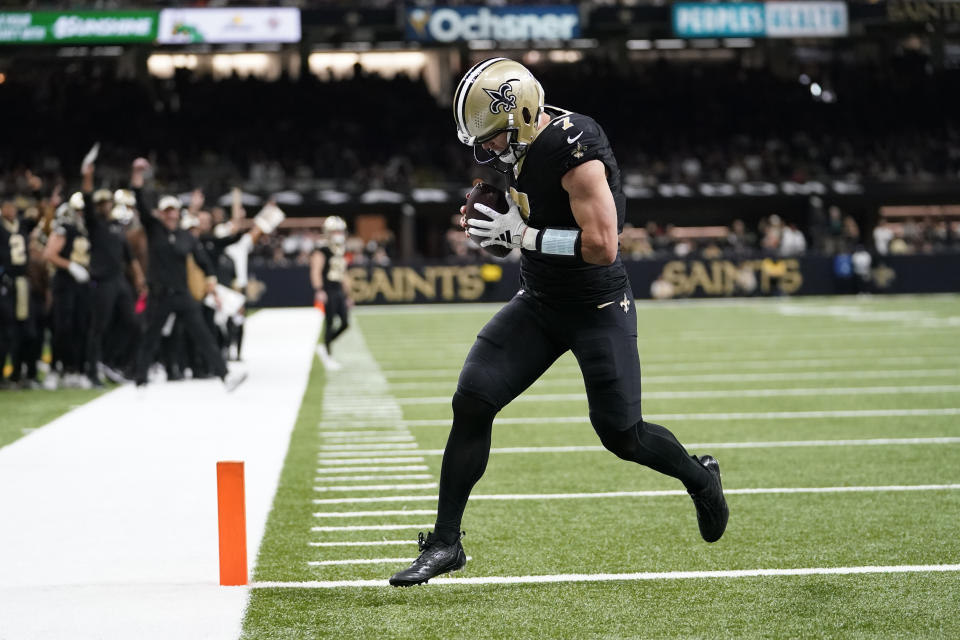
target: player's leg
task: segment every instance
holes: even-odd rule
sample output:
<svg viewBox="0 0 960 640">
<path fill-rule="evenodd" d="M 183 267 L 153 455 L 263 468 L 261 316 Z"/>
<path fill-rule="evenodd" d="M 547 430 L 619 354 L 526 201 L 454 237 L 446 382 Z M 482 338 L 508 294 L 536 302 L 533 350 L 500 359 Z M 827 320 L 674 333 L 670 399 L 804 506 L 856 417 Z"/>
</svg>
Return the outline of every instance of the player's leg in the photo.
<svg viewBox="0 0 960 640">
<path fill-rule="evenodd" d="M 726 524 L 725 505 L 719 483 L 719 469 L 714 472 L 715 460 L 708 456 L 710 464 L 689 454 L 673 433 L 663 426 L 645 421 L 640 408 L 641 375 L 637 343 L 635 307 L 631 304 L 609 306 L 602 309 L 587 308 L 580 312 L 574 322 L 575 326 L 571 349 L 577 358 L 583 375 L 590 409 L 590 421 L 605 447 L 622 459 L 638 463 L 681 481 L 696 503 L 702 532 L 708 541 L 718 539 Z M 713 523 L 704 523 L 698 496 L 710 494 L 706 509 L 717 512 L 711 516 Z M 704 524 L 709 525 L 710 532 L 704 533 Z M 627 292 L 627 300 L 632 302 L 632 293 Z"/>
<path fill-rule="evenodd" d="M 178 319 L 182 321 L 185 333 L 189 335 L 195 348 L 209 367 L 211 373 L 222 378 L 227 374 L 227 367 L 217 346 L 216 340 L 209 330 L 203 318 L 200 304 L 184 295 L 179 295 L 176 308 Z"/>
<path fill-rule="evenodd" d="M 326 312 L 324 341 L 328 354 L 332 354 L 331 348 L 332 342 L 344 332 L 348 327 L 348 320 L 346 300 L 345 294 L 341 291 L 331 290 L 328 294 L 328 299 L 326 305 Z"/>
<path fill-rule="evenodd" d="M 479 334 L 465 361 L 452 402 L 453 422 L 445 450 L 441 470 L 437 517 L 434 532 L 421 541 L 421 554 L 409 568 L 394 575 L 389 582 L 397 587 L 422 583 L 437 575 L 461 568 L 467 561 L 459 541 L 462 516 L 472 488 L 484 473 L 489 455 L 493 420 L 497 412 L 533 383 L 567 349 L 549 335 L 540 304 L 519 294 L 490 320 Z"/>
<path fill-rule="evenodd" d="M 1 279 L 0 281 L 0 386 L 6 384 L 4 373 L 8 355 L 12 350 L 14 326 L 15 319 L 14 319 L 11 287 L 7 287 Z"/>
<path fill-rule="evenodd" d="M 153 362 L 160 345 L 162 331 L 171 311 L 171 305 L 168 296 L 150 295 L 147 300 L 146 311 L 146 326 L 137 352 L 134 379 L 138 386 L 146 384 L 148 369 Z"/>
</svg>

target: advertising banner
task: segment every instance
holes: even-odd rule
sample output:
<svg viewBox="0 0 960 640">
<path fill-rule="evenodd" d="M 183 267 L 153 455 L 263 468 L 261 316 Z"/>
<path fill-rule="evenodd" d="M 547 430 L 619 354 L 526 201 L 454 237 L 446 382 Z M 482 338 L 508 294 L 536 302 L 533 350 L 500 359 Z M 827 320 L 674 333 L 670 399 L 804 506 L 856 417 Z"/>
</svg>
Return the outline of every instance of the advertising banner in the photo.
<svg viewBox="0 0 960 640">
<path fill-rule="evenodd" d="M 656 259 L 624 262 L 636 299 L 659 299 L 825 295 L 865 293 L 884 294 L 960 292 L 960 253 L 936 255 L 873 256 L 867 270 L 857 275 L 850 266 L 850 255 L 801 257 Z M 492 261 L 485 264 L 430 264 L 353 267 L 349 269 L 352 299 L 359 305 L 429 303 L 506 302 L 519 290 L 519 263 Z M 253 269 L 248 292 L 250 307 L 309 306 L 314 302 L 307 266 Z"/>
<path fill-rule="evenodd" d="M 672 5 L 672 17 L 674 34 L 679 37 L 689 38 L 712 37 L 754 37 L 783 38 L 806 37 L 842 37 L 847 35 L 849 28 L 846 2 L 827 1 L 800 2 L 774 1 L 770 2 L 720 3 L 691 3 L 683 2 Z"/>
<path fill-rule="evenodd" d="M 153 42 L 157 34 L 158 11 L 114 11 L 110 12 L 90 11 L 62 12 L 38 11 L 34 12 L 0 12 L 0 44 L 102 44 L 136 42 Z"/>
<path fill-rule="evenodd" d="M 301 28 L 300 11 L 296 8 L 231 8 L 197 9 L 185 8 L 181 9 L 165 9 L 160 12 L 158 42 L 162 44 L 217 43 L 295 43 L 301 40 Z"/>
<path fill-rule="evenodd" d="M 407 8 L 405 14 L 406 36 L 408 40 L 424 42 L 445 43 L 467 40 L 567 40 L 580 36 L 580 16 L 576 6 L 528 6 L 484 7 L 456 6 L 458 7 Z"/>
</svg>

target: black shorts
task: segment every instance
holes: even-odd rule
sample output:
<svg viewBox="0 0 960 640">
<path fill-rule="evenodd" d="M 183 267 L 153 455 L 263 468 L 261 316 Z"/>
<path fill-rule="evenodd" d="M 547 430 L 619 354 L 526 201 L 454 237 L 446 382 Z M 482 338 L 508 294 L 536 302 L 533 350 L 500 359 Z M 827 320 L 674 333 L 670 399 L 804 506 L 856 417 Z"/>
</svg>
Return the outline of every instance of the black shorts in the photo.
<svg viewBox="0 0 960 640">
<path fill-rule="evenodd" d="M 641 375 L 637 343 L 637 320 L 632 291 L 626 288 L 615 298 L 601 305 L 559 305 L 546 302 L 521 291 L 488 322 L 480 332 L 466 359 L 458 383 L 460 393 L 478 398 L 500 409 L 513 400 L 545 372 L 553 362 L 568 350 L 572 351 L 578 362 L 584 379 L 590 410 L 591 423 L 597 431 L 626 429 L 641 420 Z"/>
</svg>

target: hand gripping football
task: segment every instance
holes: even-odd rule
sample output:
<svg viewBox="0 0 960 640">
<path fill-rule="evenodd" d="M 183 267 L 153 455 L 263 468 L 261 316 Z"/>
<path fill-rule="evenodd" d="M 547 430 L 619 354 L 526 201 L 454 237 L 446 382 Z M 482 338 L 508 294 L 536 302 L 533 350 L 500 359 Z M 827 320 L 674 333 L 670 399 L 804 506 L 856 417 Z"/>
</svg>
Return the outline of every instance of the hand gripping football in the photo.
<svg viewBox="0 0 960 640">
<path fill-rule="evenodd" d="M 500 213 L 507 213 L 509 208 L 505 192 L 487 183 L 479 182 L 473 188 L 468 195 L 466 205 L 465 216 L 468 226 L 471 219 L 489 220 L 489 217 L 475 209 L 474 205 L 478 203 L 485 205 Z M 496 257 L 506 257 L 513 249 L 500 245 L 489 245 L 483 249 Z M 468 228 L 468 233 L 473 241 L 478 245 L 487 238 L 471 235 Z"/>
</svg>

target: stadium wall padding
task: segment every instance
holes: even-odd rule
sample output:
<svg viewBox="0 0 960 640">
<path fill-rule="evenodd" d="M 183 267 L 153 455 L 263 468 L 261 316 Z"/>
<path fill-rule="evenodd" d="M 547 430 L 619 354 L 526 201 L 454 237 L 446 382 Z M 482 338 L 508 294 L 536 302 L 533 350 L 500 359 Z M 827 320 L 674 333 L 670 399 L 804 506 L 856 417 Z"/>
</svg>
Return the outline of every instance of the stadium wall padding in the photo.
<svg viewBox="0 0 960 640">
<path fill-rule="evenodd" d="M 873 257 L 870 267 L 856 274 L 850 256 L 785 258 L 713 259 L 663 259 L 625 262 L 636 298 L 697 298 L 743 296 L 826 295 L 861 293 L 937 293 L 960 292 L 960 254 Z M 388 266 L 351 267 L 352 294 L 356 304 L 391 304 L 506 301 L 519 289 L 519 263 L 493 261 L 483 264 L 396 264 Z M 249 292 L 252 306 L 263 307 L 309 306 L 313 299 L 307 266 L 253 267 Z"/>
</svg>

